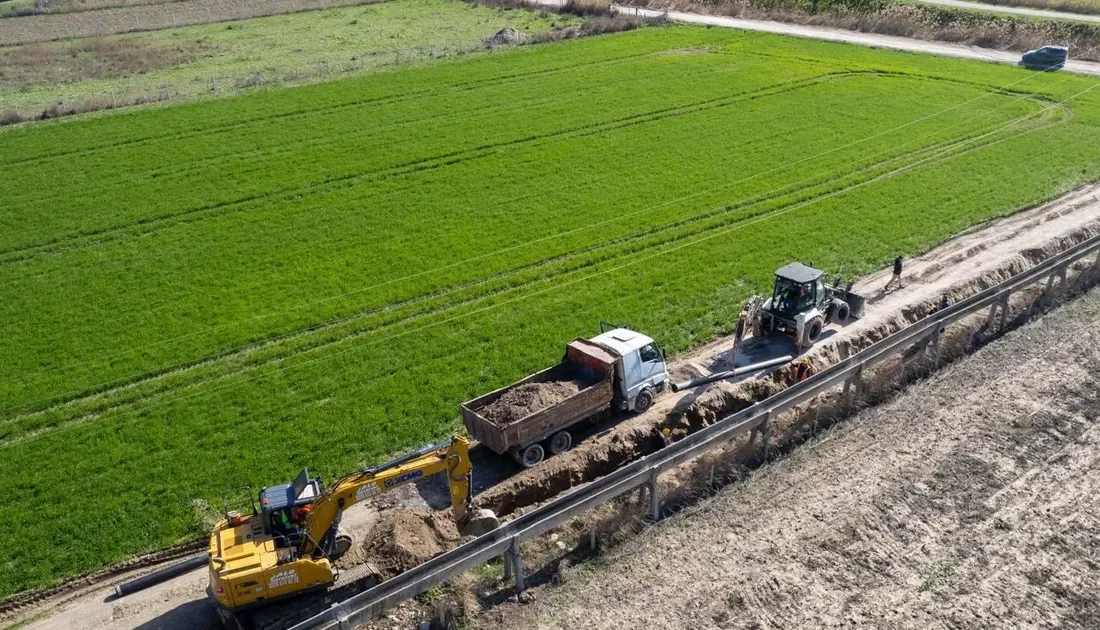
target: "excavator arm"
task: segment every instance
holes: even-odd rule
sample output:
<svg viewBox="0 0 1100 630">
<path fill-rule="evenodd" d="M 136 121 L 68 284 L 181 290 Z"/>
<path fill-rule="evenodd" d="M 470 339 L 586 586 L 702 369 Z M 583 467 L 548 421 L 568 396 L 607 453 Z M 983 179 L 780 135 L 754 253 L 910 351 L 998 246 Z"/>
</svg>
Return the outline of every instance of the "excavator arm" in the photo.
<svg viewBox="0 0 1100 630">
<path fill-rule="evenodd" d="M 343 511 L 358 502 L 371 499 L 415 480 L 437 474 L 446 474 L 454 517 L 460 529 L 482 531 L 496 527 L 496 517 L 479 510 L 475 525 L 471 520 L 471 463 L 469 457 L 469 443 L 466 438 L 456 436 L 448 443 L 426 447 L 380 466 L 345 476 L 326 489 L 312 504 L 300 550 L 304 554 L 324 553 L 325 541 L 334 536 Z"/>
</svg>

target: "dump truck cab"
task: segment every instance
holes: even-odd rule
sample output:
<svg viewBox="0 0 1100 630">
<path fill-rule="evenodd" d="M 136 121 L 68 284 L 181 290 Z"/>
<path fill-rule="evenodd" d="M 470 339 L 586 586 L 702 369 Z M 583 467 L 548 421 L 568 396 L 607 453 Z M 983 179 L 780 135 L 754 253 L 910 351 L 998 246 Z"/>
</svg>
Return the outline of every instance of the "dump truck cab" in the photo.
<svg viewBox="0 0 1100 630">
<path fill-rule="evenodd" d="M 617 354 L 615 376 L 615 399 L 620 409 L 640 413 L 646 411 L 651 405 L 655 396 L 665 390 L 669 379 L 664 353 L 653 339 L 645 335 L 626 328 L 617 328 L 593 337 L 591 341 L 607 348 Z"/>
<path fill-rule="evenodd" d="M 802 263 L 795 262 L 783 266 L 776 271 L 772 296 L 763 302 L 757 315 L 753 320 L 753 336 L 760 337 L 778 333 L 793 336 L 799 350 L 812 346 L 820 337 L 826 325 L 833 321 L 844 322 L 851 316 L 859 316 L 864 302 L 863 298 L 851 292 L 851 287 L 841 288 L 839 277 L 831 287 L 827 282 L 827 275 L 823 271 Z"/>
</svg>

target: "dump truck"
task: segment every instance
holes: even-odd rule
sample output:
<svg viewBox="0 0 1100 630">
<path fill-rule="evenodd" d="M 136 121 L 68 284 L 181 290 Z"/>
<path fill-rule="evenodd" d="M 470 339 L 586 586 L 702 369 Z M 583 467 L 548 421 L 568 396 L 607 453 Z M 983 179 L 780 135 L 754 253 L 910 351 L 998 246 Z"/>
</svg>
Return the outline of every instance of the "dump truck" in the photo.
<svg viewBox="0 0 1100 630">
<path fill-rule="evenodd" d="M 776 270 L 772 296 L 766 299 L 756 296 L 751 297 L 743 309 L 737 331 L 735 345 L 739 343 L 746 328 L 751 325 L 753 337 L 763 337 L 776 334 L 784 334 L 792 337 L 799 352 L 812 346 L 820 337 L 826 325 L 833 322 L 844 323 L 850 318 L 860 318 L 867 299 L 851 290 L 852 282 L 843 288 L 840 276 L 831 279 L 825 272 L 803 263 L 792 262 Z"/>
<path fill-rule="evenodd" d="M 547 456 L 565 452 L 572 446 L 573 438 L 570 429 L 579 423 L 609 411 L 644 413 L 651 406 L 655 397 L 666 390 L 669 378 L 664 353 L 652 338 L 626 328 L 616 328 L 589 339 L 578 338 L 568 344 L 563 359 L 559 364 L 531 375 L 513 384 L 461 404 L 461 414 L 468 433 L 494 452 L 510 455 L 523 466 L 530 468 L 540 463 Z M 574 393 L 540 408 L 521 407 L 523 416 L 501 420 L 492 413 L 496 405 L 556 384 L 570 384 L 566 390 Z"/>
</svg>

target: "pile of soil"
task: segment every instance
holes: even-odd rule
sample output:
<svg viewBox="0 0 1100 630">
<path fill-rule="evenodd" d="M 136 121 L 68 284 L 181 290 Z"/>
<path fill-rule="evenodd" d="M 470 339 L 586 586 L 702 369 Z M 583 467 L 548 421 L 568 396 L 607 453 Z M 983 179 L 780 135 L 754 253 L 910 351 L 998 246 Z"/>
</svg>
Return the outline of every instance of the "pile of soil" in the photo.
<svg viewBox="0 0 1100 630">
<path fill-rule="evenodd" d="M 487 47 L 493 47 L 511 45 L 519 45 L 525 43 L 527 38 L 523 33 L 512 27 L 505 27 L 484 41 Z"/>
<path fill-rule="evenodd" d="M 479 410 L 480 414 L 499 425 L 509 425 L 530 414 L 558 403 L 580 392 L 586 386 L 580 381 L 548 381 L 537 383 L 527 383 L 507 391 L 499 398 Z"/>
<path fill-rule="evenodd" d="M 456 526 L 448 517 L 449 513 L 434 514 L 427 510 L 394 509 L 382 512 L 379 520 L 362 543 L 356 545 L 338 561 L 337 566 L 343 570 L 370 561 L 386 580 L 423 563 L 455 546 L 460 539 Z"/>
</svg>

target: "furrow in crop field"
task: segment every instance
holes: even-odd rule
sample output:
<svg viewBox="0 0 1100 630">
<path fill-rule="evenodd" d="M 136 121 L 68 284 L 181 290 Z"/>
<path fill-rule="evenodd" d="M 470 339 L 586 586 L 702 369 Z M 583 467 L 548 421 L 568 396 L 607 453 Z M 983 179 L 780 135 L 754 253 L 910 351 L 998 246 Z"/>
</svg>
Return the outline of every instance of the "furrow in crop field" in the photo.
<svg viewBox="0 0 1100 630">
<path fill-rule="evenodd" d="M 15 415 L 0 430 L 0 445 L 11 444 L 68 424 L 81 422 L 158 397 L 214 383 L 267 366 L 284 364 L 290 359 L 319 351 L 339 347 L 380 332 L 385 332 L 429 318 L 504 297 L 524 289 L 571 279 L 602 262 L 618 262 L 648 255 L 667 246 L 717 231 L 729 230 L 741 223 L 781 214 L 825 196 L 836 195 L 918 167 L 932 165 L 982 148 L 1025 131 L 1031 132 L 1069 121 L 1068 109 L 1048 106 L 1053 112 L 1033 122 L 1033 114 L 989 128 L 970 129 L 970 135 L 931 145 L 863 167 L 838 179 L 818 182 L 763 198 L 730 205 L 632 235 L 434 294 L 311 328 L 220 355 L 215 358 L 152 375 L 145 375 L 134 381 L 70 399 L 43 412 Z M 373 317 L 401 309 L 400 314 L 374 322 Z M 403 309 L 430 300 L 431 304 L 410 312 Z M 477 287 L 482 291 L 468 296 L 457 294 Z M 537 272 L 523 279 L 513 277 L 528 270 Z M 747 209 L 728 220 L 723 216 Z"/>
<path fill-rule="evenodd" d="M 462 150 L 424 155 L 412 161 L 391 164 L 308 181 L 297 186 L 263 190 L 262 194 L 232 199 L 207 206 L 186 208 L 137 220 L 131 223 L 115 224 L 101 230 L 56 237 L 52 240 L 0 252 L 0 264 L 15 262 L 42 253 L 52 254 L 72 247 L 92 245 L 126 236 L 142 234 L 224 210 L 247 210 L 272 199 L 317 194 L 327 188 L 360 184 L 365 177 L 386 177 L 406 172 L 410 169 L 431 168 L 476 158 L 515 144 L 549 141 L 577 133 L 601 133 L 622 124 L 640 124 L 706 107 L 726 107 L 746 99 L 759 98 L 790 89 L 813 85 L 817 82 L 865 74 L 866 73 L 840 73 L 790 81 L 730 95 L 675 104 L 671 107 L 633 112 L 626 115 L 580 125 L 549 128 L 542 133 L 518 137 L 504 137 L 497 142 L 483 144 Z M 176 169 L 172 176 L 181 179 L 191 176 L 204 176 L 208 173 L 194 173 Z M 362 136 L 353 134 L 341 138 L 342 143 L 362 141 Z M 221 168 L 223 156 L 209 166 L 207 170 Z M 387 124 L 385 133 L 394 133 L 394 126 Z M 382 130 L 374 129 L 361 134 L 380 134 Z M 320 145 L 320 141 L 305 144 L 306 147 Z M 253 172 L 259 172 L 265 167 L 257 165 Z M 453 121 L 443 121 L 441 126 Z M 91 194 L 95 189 L 85 189 Z"/>
<path fill-rule="evenodd" d="M 42 161 L 76 157 L 85 157 L 103 151 L 163 142 L 176 141 L 227 133 L 265 123 L 276 123 L 325 114 L 358 107 L 384 105 L 415 101 L 424 97 L 447 91 L 453 92 L 474 91 L 485 88 L 519 83 L 561 73 L 577 74 L 592 68 L 604 68 L 644 60 L 650 56 L 664 54 L 663 49 L 655 52 L 636 52 L 610 58 L 573 65 L 563 62 L 551 67 L 531 71 L 458 82 L 449 85 L 428 87 L 413 91 L 407 91 L 370 98 L 339 102 L 326 105 L 305 105 L 300 109 L 270 113 L 244 119 L 234 118 L 231 122 L 215 123 L 196 129 L 185 129 L 173 132 L 160 133 L 77 149 L 61 149 L 51 153 L 38 154 L 0 163 L 4 166 L 24 166 Z M 210 104 L 190 106 L 209 109 Z M 64 124 L 69 121 L 60 121 L 54 124 Z"/>
<path fill-rule="evenodd" d="M 1082 77 L 775 37 L 676 26 L 458 59 L 454 62 L 189 107 L 145 111 L 0 133 L 3 161 L 33 160 L 0 178 L 0 249 L 29 252 L 53 241 L 69 247 L 0 266 L 0 434 L 7 509 L 23 515 L 0 542 L 0 595 L 195 535 L 200 530 L 190 500 L 216 501 L 224 487 L 278 483 L 304 465 L 330 476 L 440 437 L 457 428 L 455 405 L 555 361 L 565 340 L 590 332 L 597 320 L 624 321 L 653 334 L 674 354 L 731 326 L 745 296 L 766 286 L 775 267 L 791 259 L 809 260 L 849 277 L 927 247 L 970 225 L 1053 196 L 1100 175 L 1100 100 Z M 78 518 L 91 504 L 123 534 L 102 538 Z M 247 212 L 219 211 L 187 220 L 185 212 L 254 196 Z"/>
<path fill-rule="evenodd" d="M 527 144 L 536 144 L 568 137 L 598 134 L 626 126 L 646 124 L 672 116 L 679 116 L 712 108 L 727 107 L 745 101 L 779 94 L 812 85 L 862 74 L 857 72 L 833 74 L 781 84 L 738 95 L 704 100 L 662 109 L 633 114 L 610 120 L 492 143 L 458 151 L 428 156 L 376 170 L 359 171 L 307 183 L 295 188 L 276 190 L 233 200 L 212 206 L 181 210 L 176 213 L 142 219 L 130 224 L 117 226 L 94 232 L 59 238 L 49 242 L 0 252 L 0 265 L 18 262 L 40 255 L 50 255 L 75 248 L 100 245 L 118 239 L 145 235 L 164 229 L 182 225 L 226 211 L 247 212 L 275 198 L 290 199 L 420 171 L 444 167 L 484 157 L 502 149 Z"/>
</svg>

